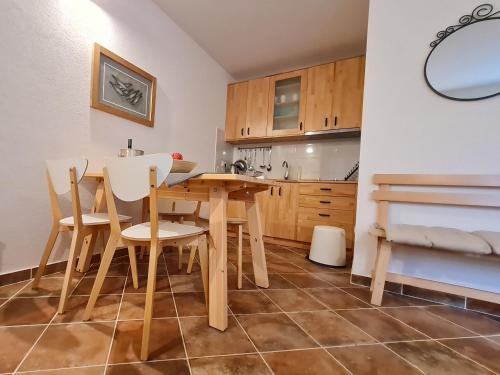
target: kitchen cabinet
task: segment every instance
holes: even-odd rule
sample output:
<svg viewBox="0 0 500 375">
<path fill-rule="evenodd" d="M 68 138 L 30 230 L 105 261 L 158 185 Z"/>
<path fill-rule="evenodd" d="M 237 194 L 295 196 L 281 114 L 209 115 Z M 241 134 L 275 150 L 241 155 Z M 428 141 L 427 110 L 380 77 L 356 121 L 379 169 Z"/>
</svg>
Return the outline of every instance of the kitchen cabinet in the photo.
<svg viewBox="0 0 500 375">
<path fill-rule="evenodd" d="M 315 131 L 328 130 L 332 128 L 332 109 L 334 85 L 335 73 L 335 63 L 331 63 L 313 67 L 308 69 L 308 80 L 306 104 L 305 131 Z"/>
<path fill-rule="evenodd" d="M 243 138 L 243 134 L 246 128 L 247 106 L 248 82 L 240 82 L 242 83 L 229 84 L 227 90 L 225 137 L 226 141 L 231 141 Z"/>
<path fill-rule="evenodd" d="M 267 123 L 269 95 L 269 77 L 248 81 L 247 105 L 246 108 L 246 129 L 240 129 L 239 137 L 246 138 L 265 137 L 267 134 Z"/>
<path fill-rule="evenodd" d="M 271 187 L 266 193 L 268 194 L 261 196 L 265 223 L 264 235 L 266 236 L 291 240 L 295 240 L 296 234 L 297 205 L 298 195 L 298 183 L 277 183 L 277 185 Z"/>
<path fill-rule="evenodd" d="M 304 133 L 304 127 L 306 107 L 307 84 L 308 78 L 307 70 L 306 69 L 277 75 L 270 77 L 269 87 L 269 95 L 268 128 L 267 135 L 274 137 L 288 135 L 296 135 Z"/>
</svg>

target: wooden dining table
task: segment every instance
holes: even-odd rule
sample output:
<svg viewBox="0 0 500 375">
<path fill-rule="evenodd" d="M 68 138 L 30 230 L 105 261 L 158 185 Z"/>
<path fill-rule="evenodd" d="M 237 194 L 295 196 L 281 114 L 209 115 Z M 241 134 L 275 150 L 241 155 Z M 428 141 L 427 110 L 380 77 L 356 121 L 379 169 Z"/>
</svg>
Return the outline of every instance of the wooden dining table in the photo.
<svg viewBox="0 0 500 375">
<path fill-rule="evenodd" d="M 272 181 L 260 179 L 243 175 L 208 173 L 204 173 L 174 186 L 168 186 L 164 183 L 158 191 L 158 197 L 182 200 L 209 202 L 210 211 L 209 220 L 209 278 L 208 309 L 209 325 L 223 332 L 228 326 L 227 301 L 227 204 L 229 200 L 245 202 L 255 283 L 259 287 L 268 288 L 269 284 L 264 246 L 260 213 L 255 194 L 266 190 L 273 185 Z M 89 178 L 95 178 L 98 182 L 95 198 L 91 210 L 93 212 L 103 212 L 106 207 L 102 172 L 88 172 L 84 175 Z M 92 247 L 96 238 L 86 238 L 83 245 L 82 254 L 88 253 L 85 248 Z M 143 219 L 147 220 L 148 214 L 147 209 L 149 205 L 146 198 L 143 203 Z"/>
</svg>

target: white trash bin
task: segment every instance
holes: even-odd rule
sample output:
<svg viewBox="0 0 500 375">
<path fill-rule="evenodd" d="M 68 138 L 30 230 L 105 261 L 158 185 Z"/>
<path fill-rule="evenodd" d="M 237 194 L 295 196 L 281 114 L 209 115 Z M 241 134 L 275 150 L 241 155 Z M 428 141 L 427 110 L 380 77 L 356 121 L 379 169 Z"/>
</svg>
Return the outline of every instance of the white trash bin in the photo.
<svg viewBox="0 0 500 375">
<path fill-rule="evenodd" d="M 314 229 L 309 256 L 309 260 L 315 263 L 328 266 L 341 267 L 346 266 L 346 249 L 345 230 L 337 227 L 319 225 L 314 227 Z"/>
</svg>

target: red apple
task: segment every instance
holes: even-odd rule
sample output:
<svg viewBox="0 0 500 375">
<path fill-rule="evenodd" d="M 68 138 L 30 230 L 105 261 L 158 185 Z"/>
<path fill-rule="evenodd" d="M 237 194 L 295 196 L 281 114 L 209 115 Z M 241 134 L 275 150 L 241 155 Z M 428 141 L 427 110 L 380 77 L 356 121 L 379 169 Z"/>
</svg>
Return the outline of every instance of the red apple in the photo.
<svg viewBox="0 0 500 375">
<path fill-rule="evenodd" d="M 175 152 L 172 154 L 172 158 L 175 160 L 183 160 L 183 157 L 181 153 Z"/>
</svg>

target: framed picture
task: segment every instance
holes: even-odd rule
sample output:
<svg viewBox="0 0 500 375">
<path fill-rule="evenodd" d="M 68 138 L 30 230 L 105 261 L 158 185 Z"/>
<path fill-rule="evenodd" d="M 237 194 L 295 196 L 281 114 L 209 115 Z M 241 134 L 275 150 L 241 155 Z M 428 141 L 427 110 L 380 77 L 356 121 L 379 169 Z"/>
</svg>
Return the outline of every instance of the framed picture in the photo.
<svg viewBox="0 0 500 375">
<path fill-rule="evenodd" d="M 91 96 L 91 107 L 113 114 L 144 125 L 150 127 L 154 126 L 156 88 L 156 78 L 148 73 L 108 50 L 96 43 L 95 42 L 94 49 L 92 71 Z"/>
</svg>

